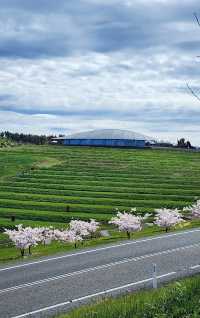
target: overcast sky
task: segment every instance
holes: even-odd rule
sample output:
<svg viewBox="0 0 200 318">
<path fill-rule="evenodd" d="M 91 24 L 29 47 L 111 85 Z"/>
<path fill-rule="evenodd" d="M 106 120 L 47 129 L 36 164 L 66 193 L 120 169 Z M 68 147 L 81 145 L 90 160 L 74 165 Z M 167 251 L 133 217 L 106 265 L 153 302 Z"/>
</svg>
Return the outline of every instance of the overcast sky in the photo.
<svg viewBox="0 0 200 318">
<path fill-rule="evenodd" d="M 175 141 L 179 137 L 190 138 L 194 144 L 200 144 L 200 102 L 189 93 L 186 86 L 187 82 L 200 94 L 200 59 L 196 56 L 200 55 L 200 29 L 194 19 L 193 12 L 200 13 L 200 1 L 195 0 L 41 0 L 0 0 L 0 129 L 20 132 L 65 134 L 85 130 L 100 128 L 115 128 L 128 129 L 155 137 Z"/>
</svg>

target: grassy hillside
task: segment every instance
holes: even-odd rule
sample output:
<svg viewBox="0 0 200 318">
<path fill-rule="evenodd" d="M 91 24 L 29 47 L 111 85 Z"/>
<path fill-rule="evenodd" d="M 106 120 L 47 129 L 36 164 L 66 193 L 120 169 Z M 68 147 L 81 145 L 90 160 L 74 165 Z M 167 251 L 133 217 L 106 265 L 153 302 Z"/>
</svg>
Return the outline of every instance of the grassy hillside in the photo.
<svg viewBox="0 0 200 318">
<path fill-rule="evenodd" d="M 3 185 L 2 180 L 13 180 L 8 178 L 12 177 L 17 176 L 24 171 L 29 170 L 32 166 L 32 165 L 36 164 L 41 161 L 44 160 L 44 154 L 40 153 L 35 154 L 31 152 L 31 147 L 29 152 L 28 150 L 29 149 L 21 146 L 12 148 L 9 146 L 0 148 L 0 179 L 1 183 L 0 184 Z"/>
<path fill-rule="evenodd" d="M 0 182 L 0 217 L 7 217 L 14 212 L 18 218 L 33 220 L 39 220 L 61 222 L 65 219 L 69 219 L 73 216 L 85 219 L 92 217 L 102 221 L 109 219 L 114 212 L 115 208 L 126 209 L 137 206 L 139 213 L 150 212 L 159 207 L 182 207 L 193 202 L 200 194 L 200 168 L 199 163 L 200 153 L 192 153 L 173 151 L 112 149 L 100 148 L 69 148 L 48 146 L 50 147 L 27 147 L 6 151 L 0 151 L 1 175 L 14 174 Z M 48 165 L 48 159 L 53 163 Z"/>
<path fill-rule="evenodd" d="M 164 287 L 155 291 L 145 291 L 133 294 L 129 294 L 128 296 L 119 297 L 115 299 L 109 299 L 102 301 L 95 305 L 82 307 L 66 315 L 59 316 L 59 318 L 126 318 L 195 318 L 200 317 L 200 308 L 199 304 L 200 292 L 200 276 L 194 276 L 196 277 L 184 279 L 179 282 L 170 284 L 166 287 Z"/>
<path fill-rule="evenodd" d="M 139 213 L 152 212 L 156 208 L 162 207 L 181 208 L 191 203 L 200 196 L 200 153 L 180 151 L 121 149 L 69 147 L 55 146 L 23 146 L 19 147 L 0 149 L 0 229 L 20 223 L 33 225 L 37 222 L 56 225 L 64 224 L 74 218 L 87 219 L 94 218 L 102 222 L 110 219 L 115 212 L 115 208 L 128 210 L 132 207 L 137 207 Z M 145 229 L 144 235 L 158 233 L 158 228 Z M 112 237 L 122 238 L 124 234 L 119 234 L 110 227 Z M 16 224 L 10 221 L 11 214 L 16 216 Z"/>
</svg>

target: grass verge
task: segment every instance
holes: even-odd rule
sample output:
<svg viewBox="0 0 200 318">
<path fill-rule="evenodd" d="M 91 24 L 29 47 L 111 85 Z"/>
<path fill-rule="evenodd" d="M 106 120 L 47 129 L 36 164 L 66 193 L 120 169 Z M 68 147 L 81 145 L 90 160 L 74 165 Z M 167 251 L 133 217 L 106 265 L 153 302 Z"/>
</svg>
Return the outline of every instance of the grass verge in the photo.
<svg viewBox="0 0 200 318">
<path fill-rule="evenodd" d="M 98 246 L 104 244 L 114 243 L 128 239 L 127 238 L 126 233 L 117 231 L 117 229 L 110 225 L 101 225 L 101 230 L 108 230 L 110 235 L 109 237 L 100 237 L 98 236 L 92 239 L 84 240 L 83 244 L 79 243 L 77 250 L 85 248 Z M 44 246 L 40 244 L 32 249 L 32 255 L 27 257 L 26 259 L 31 259 L 40 257 L 44 256 L 53 255 L 57 253 L 62 253 L 70 251 L 75 251 L 74 245 L 67 243 L 53 242 L 52 244 Z M 15 248 L 12 244 L 9 244 L 7 235 L 0 234 L 0 264 L 4 264 L 4 263 L 22 260 L 20 255 L 20 251 Z M 132 235 L 132 239 L 139 239 L 145 237 L 160 235 L 164 235 L 164 231 L 156 226 L 144 228 L 141 232 L 137 232 Z M 196 220 L 191 222 L 186 222 L 182 225 L 180 225 L 173 229 L 170 233 L 172 232 L 200 227 L 200 220 Z M 47 226 L 52 225 L 57 228 L 65 228 L 64 224 L 60 223 L 50 223 L 46 222 L 42 224 L 44 222 L 38 222 L 27 221 L 23 222 L 20 222 L 27 226 L 40 226 L 44 225 Z M 0 222 L 4 223 L 8 228 L 15 224 L 19 224 L 19 222 L 14 223 L 6 220 L 0 219 Z"/>
<path fill-rule="evenodd" d="M 157 290 L 145 291 L 141 291 L 136 293 L 132 293 L 122 297 L 104 299 L 93 305 L 82 306 L 78 309 L 74 310 L 70 313 L 65 315 L 59 316 L 59 318 L 200 318 L 200 275 L 192 277 L 180 280 L 180 281 L 171 283 Z"/>
</svg>

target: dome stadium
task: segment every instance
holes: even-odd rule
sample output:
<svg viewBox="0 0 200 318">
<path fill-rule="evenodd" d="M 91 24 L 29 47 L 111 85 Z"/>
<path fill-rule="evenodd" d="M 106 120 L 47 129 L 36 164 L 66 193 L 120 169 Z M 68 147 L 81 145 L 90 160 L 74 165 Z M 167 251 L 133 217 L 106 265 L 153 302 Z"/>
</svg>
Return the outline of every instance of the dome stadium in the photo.
<svg viewBox="0 0 200 318">
<path fill-rule="evenodd" d="M 132 131 L 127 130 L 115 129 L 101 129 L 99 130 L 95 130 L 77 133 L 62 137 L 54 138 L 52 142 L 68 146 L 92 146 L 99 147 L 97 146 L 104 147 L 125 147 L 144 148 L 147 142 L 153 140 L 149 137 Z"/>
</svg>

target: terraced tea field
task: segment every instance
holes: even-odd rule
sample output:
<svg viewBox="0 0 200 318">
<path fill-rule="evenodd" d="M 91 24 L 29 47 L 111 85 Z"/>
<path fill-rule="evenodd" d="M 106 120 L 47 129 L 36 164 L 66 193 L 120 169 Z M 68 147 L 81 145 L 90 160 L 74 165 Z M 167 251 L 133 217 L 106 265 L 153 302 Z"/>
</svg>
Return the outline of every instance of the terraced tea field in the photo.
<svg viewBox="0 0 200 318">
<path fill-rule="evenodd" d="M 162 207 L 181 208 L 191 203 L 200 196 L 200 153 L 180 151 L 156 150 L 115 149 L 101 148 L 88 148 L 49 146 L 33 147 L 27 146 L 0 151 L 0 172 L 5 176 L 0 181 L 0 224 L 5 224 L 10 215 L 15 215 L 17 219 L 25 221 L 64 222 L 69 221 L 72 217 L 76 218 L 87 219 L 93 218 L 103 221 L 109 220 L 115 212 L 115 208 L 128 210 L 132 207 L 137 207 L 139 213 L 151 212 L 156 208 Z"/>
</svg>

